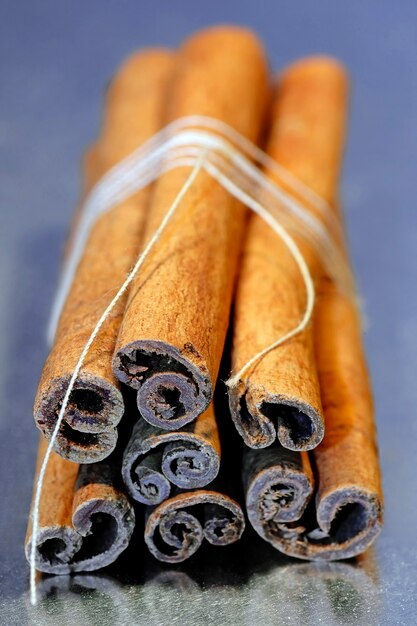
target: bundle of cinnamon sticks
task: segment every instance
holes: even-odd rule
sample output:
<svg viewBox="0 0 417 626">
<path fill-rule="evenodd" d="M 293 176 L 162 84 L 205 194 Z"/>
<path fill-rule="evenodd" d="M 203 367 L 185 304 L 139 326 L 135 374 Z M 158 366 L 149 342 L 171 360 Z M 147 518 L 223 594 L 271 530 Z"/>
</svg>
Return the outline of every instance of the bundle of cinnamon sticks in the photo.
<svg viewBox="0 0 417 626">
<path fill-rule="evenodd" d="M 347 79 L 344 69 L 332 59 L 316 57 L 298 61 L 272 81 L 263 47 L 253 34 L 241 28 L 217 27 L 194 34 L 175 52 L 155 48 L 134 54 L 120 67 L 107 92 L 101 133 L 85 156 L 83 193 L 65 249 L 64 268 L 76 244 L 86 202 L 117 166 L 169 124 L 192 129 L 191 146 L 200 127 L 213 142 L 240 136 L 233 155 L 246 144 L 264 150 L 268 156 L 258 166 L 260 182 L 266 180 L 307 217 L 285 226 L 308 269 L 316 297 L 313 314 L 301 331 L 268 352 L 264 350 L 297 325 L 306 307 L 305 283 L 291 250 L 259 215 L 252 214 L 241 196 L 215 176 L 209 148 L 205 147 L 190 184 L 191 164 L 184 159 L 171 166 L 168 152 L 162 150 L 159 175 L 100 214 L 92 224 L 74 272 L 35 399 L 34 418 L 41 433 L 38 472 L 51 436 L 55 446 L 46 468 L 39 505 L 39 529 L 36 535 L 36 568 L 41 571 L 58 574 L 100 568 L 115 560 L 128 545 L 136 520 L 143 522 L 145 543 L 157 560 L 179 562 L 193 555 L 204 540 L 218 547 L 239 540 L 245 528 L 245 514 L 257 533 L 284 554 L 307 559 L 340 559 L 363 553 L 381 529 L 383 505 L 370 386 L 364 357 L 359 316 L 354 296 L 335 280 L 328 262 L 303 230 L 303 220 L 313 219 L 319 231 L 330 234 L 344 263 L 348 264 L 338 192 L 347 110 Z M 87 342 L 110 304 L 112 308 L 97 332 L 77 376 L 58 431 L 54 431 L 71 378 Z M 232 373 L 242 372 L 227 389 L 228 406 L 223 402 L 225 387 L 219 372 L 222 359 L 229 357 Z M 112 302 L 144 249 L 147 256 L 124 293 Z M 170 206 L 176 209 L 165 229 L 158 231 Z M 31 555 L 33 525 L 29 522 L 26 555 Z M 269 208 L 261 188 L 255 198 Z M 263 356 L 246 367 L 253 356 L 263 351 Z M 212 402 L 217 383 L 219 402 Z"/>
</svg>

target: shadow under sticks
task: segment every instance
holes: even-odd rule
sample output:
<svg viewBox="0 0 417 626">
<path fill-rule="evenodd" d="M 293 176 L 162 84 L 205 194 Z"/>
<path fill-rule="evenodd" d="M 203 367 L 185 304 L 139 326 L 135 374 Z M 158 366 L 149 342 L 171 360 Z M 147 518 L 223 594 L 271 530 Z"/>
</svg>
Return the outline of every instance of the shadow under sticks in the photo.
<svg viewBox="0 0 417 626">
<path fill-rule="evenodd" d="M 294 625 L 324 623 L 330 626 L 365 623 L 371 626 L 380 623 L 381 598 L 371 553 L 356 561 L 323 563 L 301 563 L 288 559 L 277 559 L 276 552 L 266 544 L 264 551 L 258 538 L 252 535 L 240 547 L 241 558 L 225 549 L 221 550 L 221 561 L 208 560 L 200 556 L 194 564 L 188 563 L 179 567 L 170 567 L 150 562 L 151 557 L 144 557 L 141 582 L 127 583 L 107 574 L 48 577 L 41 579 L 38 588 L 40 600 L 38 607 L 30 607 L 27 593 L 25 599 L 28 615 L 32 623 L 46 626 L 56 624 L 58 619 L 61 626 L 77 623 L 100 623 L 104 626 L 120 623 L 146 623 L 152 626 L 162 626 L 174 623 L 178 617 L 182 624 L 210 626 L 221 623 L 240 624 L 244 626 L 282 624 Z"/>
</svg>

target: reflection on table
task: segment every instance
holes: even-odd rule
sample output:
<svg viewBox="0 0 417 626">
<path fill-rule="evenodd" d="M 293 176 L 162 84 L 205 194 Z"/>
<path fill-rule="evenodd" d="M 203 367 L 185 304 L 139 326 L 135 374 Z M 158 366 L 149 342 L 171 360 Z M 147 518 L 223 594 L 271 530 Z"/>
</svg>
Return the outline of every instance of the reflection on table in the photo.
<svg viewBox="0 0 417 626">
<path fill-rule="evenodd" d="M 76 624 L 109 626 L 144 623 L 148 626 L 161 626 L 174 624 L 204 626 L 223 624 L 251 626 L 259 624 L 287 624 L 291 625 L 323 623 L 327 626 L 362 623 L 371 626 L 380 622 L 381 607 L 378 574 L 371 550 L 359 559 L 342 562 L 319 563 L 301 562 L 283 557 L 251 533 L 240 544 L 216 550 L 210 546 L 188 562 L 174 568 L 157 562 L 142 550 L 128 550 L 115 566 L 93 575 L 59 576 L 41 577 L 38 583 L 38 607 L 30 607 L 28 594 L 25 599 L 29 623 L 44 626 L 72 626 Z"/>
</svg>

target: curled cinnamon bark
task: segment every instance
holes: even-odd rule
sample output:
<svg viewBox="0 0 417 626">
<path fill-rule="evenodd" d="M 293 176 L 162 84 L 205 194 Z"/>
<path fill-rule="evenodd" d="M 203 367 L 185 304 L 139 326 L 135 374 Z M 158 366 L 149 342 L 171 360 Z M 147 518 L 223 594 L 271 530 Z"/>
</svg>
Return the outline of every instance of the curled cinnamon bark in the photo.
<svg viewBox="0 0 417 626">
<path fill-rule="evenodd" d="M 239 504 L 227 495 L 211 490 L 197 490 L 191 492 L 179 493 L 149 511 L 145 529 L 145 541 L 150 551 L 158 560 L 171 563 L 176 563 L 184 561 L 193 555 L 201 545 L 204 539 L 216 546 L 223 546 L 233 543 L 239 539 L 244 531 L 245 523 L 243 512 Z"/>
<path fill-rule="evenodd" d="M 44 367 L 35 401 L 34 414 L 36 424 L 47 438 L 51 436 L 69 380 L 82 351 L 96 323 L 122 283 L 139 251 L 146 211 L 149 190 L 145 189 L 99 217 L 93 227 L 60 318 L 53 346 Z M 153 50 L 131 56 L 122 67 L 111 84 L 107 96 L 102 132 L 97 143 L 88 155 L 86 163 L 86 192 L 109 169 L 156 132 L 161 126 L 166 89 L 174 58 L 168 51 Z M 121 299 L 99 333 L 75 384 L 62 426 L 56 440 L 55 449 L 64 458 L 80 463 L 99 461 L 109 455 L 116 445 L 118 424 L 123 414 L 124 405 L 118 382 L 111 369 L 111 359 L 126 299 Z"/>
<path fill-rule="evenodd" d="M 314 500 L 314 482 L 307 454 L 283 449 L 279 444 L 275 444 L 266 451 L 251 450 L 244 453 L 244 478 L 248 519 L 258 534 L 283 553 L 297 558 L 319 560 L 333 560 L 353 557 L 367 549 L 380 531 L 382 520 L 382 504 L 379 486 L 372 483 L 372 476 L 365 476 L 365 481 L 361 478 L 362 468 L 356 473 L 358 447 L 354 436 L 351 441 L 344 444 L 343 457 L 337 457 L 338 449 L 331 450 L 331 466 L 320 473 L 320 447 L 313 453 L 318 462 L 318 486 Z M 361 441 L 361 454 L 368 452 Z M 363 465 L 372 465 L 372 461 Z"/>
<path fill-rule="evenodd" d="M 243 465 L 242 469 L 246 496 L 246 504 L 249 518 L 255 529 L 261 536 L 265 535 L 263 525 L 273 525 L 277 523 L 292 522 L 299 519 L 305 510 L 314 490 L 314 479 L 307 453 L 300 453 L 286 449 L 276 443 L 267 450 L 245 450 L 243 457 Z"/>
<path fill-rule="evenodd" d="M 115 485 L 115 468 L 106 462 L 81 466 L 70 462 L 52 452 L 46 471 L 39 510 L 39 527 L 36 550 L 36 567 L 39 571 L 54 574 L 96 570 L 114 562 L 127 547 L 134 529 L 135 519 L 133 509 L 127 498 Z M 29 561 L 31 551 L 31 541 L 32 525 L 30 521 L 26 537 L 25 553 Z M 38 474 L 47 446 L 46 441 L 42 439 L 39 446 L 38 463 Z"/>
<path fill-rule="evenodd" d="M 364 356 L 358 312 L 355 302 L 323 274 L 317 288 L 317 301 L 314 322 L 314 347 L 326 426 L 326 433 L 322 442 L 310 455 L 314 460 L 317 484 L 314 499 L 311 467 L 306 456 L 294 452 L 290 462 L 277 442 L 270 450 L 268 458 L 262 456 L 266 451 L 251 451 L 245 454 L 244 477 L 248 517 L 257 532 L 285 554 L 301 558 L 331 560 L 352 557 L 364 551 L 376 537 L 382 526 L 383 502 L 370 383 Z M 292 120 L 283 130 L 292 149 L 293 165 L 291 171 L 301 176 L 329 202 L 334 202 L 340 151 L 329 154 L 328 168 L 318 172 L 310 136 L 315 137 L 315 129 L 320 128 L 319 136 L 327 129 L 327 106 L 314 108 L 315 125 L 308 114 L 312 106 L 312 96 L 318 92 L 329 93 L 338 81 L 341 70 L 331 62 L 319 59 L 311 59 L 296 64 L 286 72 L 281 88 L 281 98 L 288 102 L 287 118 Z"/>
<path fill-rule="evenodd" d="M 140 414 L 152 425 L 169 430 L 175 430 L 194 420 L 209 404 L 218 371 L 228 324 L 234 279 L 245 221 L 245 209 L 203 170 L 198 175 L 172 220 L 171 225 L 162 235 L 133 284 L 118 338 L 113 364 L 115 375 L 123 382 L 138 390 L 137 401 Z M 167 122 L 189 115 L 206 115 L 225 122 L 252 141 L 256 141 L 260 131 L 267 95 L 267 66 L 261 45 L 250 32 L 237 28 L 222 27 L 205 30 L 190 38 L 179 51 Z M 163 174 L 155 185 L 145 240 L 153 235 L 189 174 L 189 169 L 182 167 Z"/>
<path fill-rule="evenodd" d="M 158 504 L 168 497 L 171 483 L 183 489 L 191 489 L 205 486 L 217 477 L 220 464 L 220 441 L 213 408 L 212 404 L 193 424 L 187 425 L 182 431 L 170 432 L 157 429 L 143 420 L 139 420 L 135 425 L 123 457 L 122 476 L 129 493 L 135 500 L 148 505 Z"/>
<path fill-rule="evenodd" d="M 320 197 L 327 201 L 336 184 L 345 133 L 347 80 L 343 69 L 333 60 L 318 57 L 293 66 L 283 76 L 272 109 L 272 120 L 267 147 L 268 154 Z M 232 418 L 246 445 L 256 448 L 269 446 L 277 438 L 282 445 L 292 450 L 311 450 L 319 444 L 324 434 L 324 419 L 314 353 L 312 324 L 305 330 L 270 352 L 243 374 L 239 384 L 229 389 L 229 400 Z M 246 242 L 236 296 L 232 353 L 232 369 L 237 373 L 251 357 L 274 342 L 297 325 L 303 316 L 306 304 L 305 285 L 294 259 L 286 246 L 259 217 L 252 215 Z M 323 268 L 314 250 L 299 233 L 294 231 L 292 235 L 309 267 L 312 278 L 318 282 Z M 340 233 L 331 211 L 319 212 L 302 197 L 301 201 L 335 237 Z M 265 173 L 292 195 L 296 195 L 288 181 L 272 170 Z"/>
</svg>

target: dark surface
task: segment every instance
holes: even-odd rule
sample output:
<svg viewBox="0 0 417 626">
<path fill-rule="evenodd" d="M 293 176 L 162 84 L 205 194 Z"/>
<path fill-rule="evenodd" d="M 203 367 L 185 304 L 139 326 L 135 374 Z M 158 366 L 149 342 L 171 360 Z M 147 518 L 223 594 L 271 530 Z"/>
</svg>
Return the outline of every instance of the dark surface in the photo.
<svg viewBox="0 0 417 626">
<path fill-rule="evenodd" d="M 1 624 L 132 623 L 219 623 L 221 618 L 228 624 L 416 624 L 417 561 L 416 530 L 417 482 L 413 470 L 416 451 L 417 359 L 417 209 L 417 121 L 417 3 L 413 0 L 399 2 L 360 0 L 341 2 L 336 0 L 243 3 L 239 1 L 184 2 L 75 0 L 71 2 L 3 0 L 0 7 L 0 209 L 0 323 L 1 377 L 0 382 L 1 582 Z M 274 69 L 304 54 L 326 52 L 337 56 L 349 67 L 353 83 L 350 133 L 342 189 L 352 254 L 364 300 L 368 326 L 366 342 L 374 386 L 386 501 L 386 524 L 372 552 L 359 564 L 335 564 L 321 567 L 285 560 L 258 539 L 229 551 L 216 550 L 172 575 L 154 565 L 145 584 L 135 585 L 135 577 L 125 586 L 107 578 L 81 577 L 72 585 L 99 588 L 95 591 L 58 593 L 34 612 L 27 611 L 28 571 L 22 548 L 31 493 L 37 436 L 31 415 L 32 401 L 45 354 L 44 331 L 58 271 L 58 259 L 79 188 L 79 164 L 82 151 L 98 129 L 103 91 L 111 75 L 124 56 L 135 48 L 148 45 L 175 45 L 196 28 L 223 21 L 250 25 L 263 37 Z M 139 571 L 144 558 L 136 552 L 131 558 L 131 567 Z M 66 586 L 67 580 L 44 583 Z"/>
</svg>

